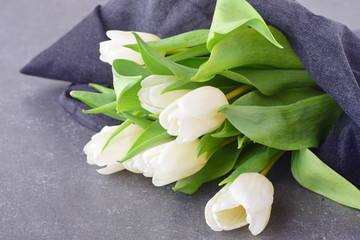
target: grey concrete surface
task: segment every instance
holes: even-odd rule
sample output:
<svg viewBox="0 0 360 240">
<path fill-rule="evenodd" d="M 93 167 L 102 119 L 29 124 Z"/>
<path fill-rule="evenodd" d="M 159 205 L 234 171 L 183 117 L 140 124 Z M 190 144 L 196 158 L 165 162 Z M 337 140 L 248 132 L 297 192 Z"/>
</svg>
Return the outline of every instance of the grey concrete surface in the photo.
<svg viewBox="0 0 360 240">
<path fill-rule="evenodd" d="M 17 239 L 188 239 L 342 239 L 351 240 L 360 239 L 360 212 L 340 205 L 304 189 L 295 182 L 290 174 L 288 159 L 282 159 L 268 175 L 275 188 L 275 200 L 270 221 L 265 231 L 259 237 L 253 237 L 246 228 L 228 232 L 214 232 L 206 225 L 203 214 L 204 205 L 218 190 L 216 183 L 206 184 L 197 194 L 189 195 L 171 191 L 170 186 L 159 188 L 152 186 L 150 180 L 140 175 L 124 172 L 108 176 L 102 176 L 96 173 L 94 167 L 87 165 L 82 149 L 93 133 L 75 122 L 63 111 L 57 102 L 57 98 L 67 83 L 20 75 L 18 70 L 36 54 L 59 38 L 91 11 L 96 4 L 104 4 L 105 0 L 76 1 L 72 0 L 24 0 L 12 1 L 2 0 L 0 11 L 0 67 L 1 71 L 0 84 L 0 132 L 0 239 L 8 240 Z M 353 29 L 360 28 L 357 13 L 360 8 L 358 0 L 336 1 L 319 1 L 301 0 L 305 5 L 322 15 L 329 16 L 347 24 Z"/>
</svg>

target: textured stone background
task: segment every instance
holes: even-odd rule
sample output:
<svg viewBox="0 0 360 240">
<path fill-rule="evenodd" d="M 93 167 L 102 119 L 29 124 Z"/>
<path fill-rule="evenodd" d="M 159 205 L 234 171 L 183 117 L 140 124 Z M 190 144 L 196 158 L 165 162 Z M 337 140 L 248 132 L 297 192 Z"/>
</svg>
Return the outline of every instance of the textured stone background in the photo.
<svg viewBox="0 0 360 240">
<path fill-rule="evenodd" d="M 15 1 L 3 0 L 0 10 L 0 67 L 1 71 L 0 84 L 0 126 L 0 239 L 177 239 L 254 239 L 246 228 L 228 232 L 215 233 L 206 226 L 203 214 L 203 209 L 206 203 L 218 190 L 216 182 L 207 184 L 196 194 L 191 196 L 172 191 L 170 186 L 159 188 L 152 186 L 151 181 L 143 176 L 125 172 L 109 176 L 102 176 L 96 173 L 94 167 L 88 166 L 81 150 L 93 133 L 75 122 L 61 109 L 57 102 L 57 98 L 68 83 L 43 79 L 20 75 L 17 71 L 34 56 L 55 41 L 83 18 L 98 4 L 105 3 L 105 0 L 76 1 L 72 0 L 21 0 Z M 271 219 L 266 230 L 255 239 L 356 239 L 360 236 L 360 211 L 342 206 L 304 189 L 294 181 L 290 173 L 288 158 L 280 161 L 269 176 L 275 187 L 275 200 Z M 300 2 L 317 13 L 345 23 L 352 29 L 360 29 L 360 19 L 358 15 L 360 4 L 359 0 L 301 0 Z"/>
</svg>

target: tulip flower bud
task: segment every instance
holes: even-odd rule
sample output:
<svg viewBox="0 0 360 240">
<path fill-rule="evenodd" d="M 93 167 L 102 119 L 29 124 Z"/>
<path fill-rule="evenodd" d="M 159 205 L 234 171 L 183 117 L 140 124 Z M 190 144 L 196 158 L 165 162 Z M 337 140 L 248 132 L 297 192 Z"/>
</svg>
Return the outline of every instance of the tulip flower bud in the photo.
<svg viewBox="0 0 360 240">
<path fill-rule="evenodd" d="M 135 158 L 133 160 L 134 167 L 140 171 L 147 177 L 152 177 L 152 181 L 155 186 L 163 186 L 189 176 L 199 171 L 206 163 L 206 158 L 205 153 L 198 158 L 196 158 L 196 150 L 199 140 L 197 140 L 186 144 L 179 144 L 175 141 L 168 142 L 149 149 L 140 154 Z"/>
<path fill-rule="evenodd" d="M 137 169 L 132 167 L 132 159 L 130 159 L 123 164 L 117 162 L 122 159 L 135 141 L 140 135 L 145 130 L 133 124 L 129 126 L 113 138 L 104 150 L 103 152 L 102 149 L 107 140 L 111 135 L 119 126 L 105 126 L 100 132 L 96 134 L 92 137 L 90 142 L 87 143 L 83 150 L 87 156 L 87 160 L 88 164 L 92 165 L 96 165 L 103 168 L 96 170 L 102 174 L 111 174 L 122 170 L 125 168 L 133 172 L 140 173 Z"/>
<path fill-rule="evenodd" d="M 138 96 L 141 102 L 141 106 L 145 109 L 152 113 L 159 113 L 166 107 L 174 101 L 189 92 L 191 90 L 176 90 L 168 92 L 162 94 L 162 91 L 167 87 L 179 79 L 175 76 L 157 75 L 151 75 L 142 80 L 141 85 L 142 87 L 138 93 Z"/>
<path fill-rule="evenodd" d="M 137 43 L 135 38 L 131 32 L 125 31 L 115 30 L 111 30 L 106 32 L 106 34 L 111 40 L 100 42 L 100 60 L 108 63 L 112 65 L 112 62 L 117 59 L 125 59 L 133 61 L 139 64 L 145 64 L 140 53 L 133 50 L 129 48 L 122 46 L 124 45 L 133 44 Z M 145 42 L 150 41 L 155 41 L 161 39 L 154 34 L 140 32 L 136 32 Z"/>
<path fill-rule="evenodd" d="M 228 101 L 222 91 L 215 87 L 205 86 L 196 89 L 186 94 L 172 103 L 163 110 L 160 115 L 160 123 L 167 131 L 170 135 L 177 136 L 177 141 L 180 143 L 187 143 L 193 141 L 202 135 L 217 129 L 224 121 L 225 117 L 222 113 L 218 113 L 217 110 L 222 106 L 228 104 Z"/>
<path fill-rule="evenodd" d="M 273 195 L 274 191 L 272 183 L 264 176 L 258 173 L 243 173 L 233 182 L 228 184 L 217 193 L 207 204 L 205 208 L 205 216 L 207 224 L 215 231 L 230 230 L 244 226 L 249 224 L 249 229 L 254 236 L 262 232 L 266 226 L 269 220 L 271 211 L 271 206 L 273 202 Z"/>
</svg>

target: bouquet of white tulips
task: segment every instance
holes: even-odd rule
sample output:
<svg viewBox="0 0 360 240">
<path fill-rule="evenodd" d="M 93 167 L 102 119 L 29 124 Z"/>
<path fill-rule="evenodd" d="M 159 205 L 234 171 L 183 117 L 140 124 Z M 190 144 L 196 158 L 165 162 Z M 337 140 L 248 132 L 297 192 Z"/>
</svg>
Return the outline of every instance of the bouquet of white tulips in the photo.
<svg viewBox="0 0 360 240">
<path fill-rule="evenodd" d="M 98 92 L 74 91 L 70 95 L 93 108 L 83 112 L 95 114 L 99 113 L 124 121 L 120 126 L 105 127 L 91 139 L 84 149 L 89 164 L 98 165 L 100 174 L 111 174 L 125 169 L 151 178 L 154 186 L 162 186 L 177 182 L 172 189 L 190 194 L 195 192 L 203 183 L 222 177 L 219 185 L 225 185 L 207 204 L 205 210 L 206 223 L 215 231 L 236 229 L 248 224 L 252 234 L 257 235 L 264 229 L 270 218 L 274 189 L 271 183 L 265 176 L 277 160 L 287 151 L 292 151 L 291 170 L 296 180 L 306 188 L 347 206 L 360 209 L 360 191 L 317 158 L 308 148 L 316 148 L 326 136 L 341 111 L 336 102 L 316 85 L 305 69 L 284 35 L 274 27 L 267 25 L 259 14 L 244 0 L 218 0 L 211 28 L 192 31 L 160 40 L 154 34 L 113 30 L 106 33 L 110 40 L 100 43 L 100 59 L 111 64 L 113 75 L 113 88 L 90 84 Z"/>
</svg>

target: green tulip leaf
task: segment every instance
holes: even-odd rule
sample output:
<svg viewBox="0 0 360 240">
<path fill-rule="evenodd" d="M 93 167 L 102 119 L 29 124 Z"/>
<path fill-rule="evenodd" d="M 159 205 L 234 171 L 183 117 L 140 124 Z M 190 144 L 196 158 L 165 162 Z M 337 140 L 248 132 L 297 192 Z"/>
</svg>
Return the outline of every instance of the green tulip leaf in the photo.
<svg viewBox="0 0 360 240">
<path fill-rule="evenodd" d="M 168 56 L 167 59 L 172 61 L 177 62 L 187 59 L 192 58 L 199 56 L 202 56 L 207 55 L 210 53 L 207 48 L 205 44 L 201 45 L 193 47 L 181 52 Z"/>
<path fill-rule="evenodd" d="M 236 164 L 235 169 L 227 178 L 222 181 L 219 185 L 223 185 L 230 182 L 234 181 L 240 174 L 248 172 L 259 172 L 263 170 L 275 156 L 278 158 L 280 154 L 282 155 L 284 151 L 279 150 L 262 145 L 258 144 L 253 144 L 243 149 L 241 153 Z"/>
<path fill-rule="evenodd" d="M 107 94 L 99 93 L 84 91 L 73 91 L 69 93 L 73 98 L 77 99 L 84 103 L 93 108 L 97 108 L 111 103 L 117 100 L 115 94 Z M 111 110 L 104 112 L 103 113 L 103 114 L 112 118 L 124 121 L 126 118 L 120 113 L 116 113 L 118 112 L 114 109 L 115 110 Z"/>
<path fill-rule="evenodd" d="M 257 88 L 262 94 L 267 95 L 272 95 L 277 93 L 285 89 L 292 88 L 309 87 L 316 86 L 316 83 L 312 79 L 305 69 L 267 69 L 247 68 L 243 69 L 239 68 L 239 69 L 229 71 L 225 71 L 219 74 L 221 75 L 238 82 L 245 84 L 251 85 Z"/>
<path fill-rule="evenodd" d="M 142 128 L 145 129 L 150 126 L 153 122 L 154 121 L 147 120 L 139 116 L 143 115 L 141 113 L 135 114 L 134 115 L 128 112 L 123 112 L 123 114 L 128 120 Z"/>
<path fill-rule="evenodd" d="M 247 1 L 243 0 L 232 1 L 224 0 L 217 0 L 214 14 L 211 26 L 207 44 L 209 50 L 213 49 L 216 43 L 227 37 L 228 37 L 236 31 L 241 31 L 250 27 L 258 32 L 269 41 L 269 42 L 277 47 L 282 48 L 281 43 L 278 43 L 271 32 L 263 19 L 260 15 Z"/>
<path fill-rule="evenodd" d="M 139 112 L 132 114 L 128 112 L 123 112 L 122 114 L 128 119 L 125 121 L 120 125 L 118 127 L 110 136 L 105 143 L 103 147 L 102 151 L 106 148 L 110 141 L 117 135 L 123 131 L 127 127 L 133 123 L 144 129 L 148 127 L 152 122 L 153 121 L 146 120 L 140 117 L 140 116 L 144 115 L 143 114 Z"/>
<path fill-rule="evenodd" d="M 209 31 L 208 29 L 198 29 L 200 30 L 196 30 L 188 32 L 187 32 L 167 38 L 156 41 L 151 41 L 146 43 L 151 47 L 151 48 L 160 53 L 165 52 L 169 52 L 180 49 L 200 45 L 206 43 Z M 140 47 L 136 44 L 132 44 L 130 45 L 126 45 L 124 46 L 134 50 L 140 52 Z"/>
<path fill-rule="evenodd" d="M 186 178 L 182 179 L 178 181 L 173 189 L 176 191 L 180 191 L 189 194 L 195 193 L 202 184 L 223 176 L 233 169 L 235 162 L 236 162 L 241 150 L 236 149 L 236 142 L 225 146 L 221 148 L 212 155 L 206 163 L 206 164 L 201 170 L 194 174 Z"/>
<path fill-rule="evenodd" d="M 128 76 L 141 76 L 144 78 L 152 74 L 143 66 L 136 63 L 132 61 L 124 59 L 118 59 L 113 61 L 112 69 L 117 75 Z"/>
<path fill-rule="evenodd" d="M 213 153 L 217 151 L 220 147 L 226 140 L 226 138 L 215 138 L 211 136 L 211 133 L 207 133 L 209 134 L 205 134 L 200 140 L 197 146 L 196 153 L 196 157 L 198 157 L 203 154 L 206 153 L 207 153 L 207 159 L 209 159 Z"/>
<path fill-rule="evenodd" d="M 173 75 L 177 76 L 180 80 L 190 81 L 191 77 L 197 72 L 197 69 L 192 68 L 181 65 L 170 60 L 161 55 L 144 42 L 136 33 L 133 33 L 136 39 L 140 49 L 141 54 L 146 66 L 152 74 L 163 75 Z"/>
<path fill-rule="evenodd" d="M 299 184 L 308 189 L 341 204 L 357 209 L 360 209 L 360 190 L 321 161 L 317 156 L 307 149 L 301 149 L 292 153 L 291 170 L 294 177 Z"/>
<path fill-rule="evenodd" d="M 224 106 L 220 110 L 227 118 L 238 130 L 253 141 L 264 145 L 283 150 L 296 150 L 311 147 L 317 147 L 322 140 L 326 137 L 330 129 L 337 118 L 341 114 L 341 109 L 333 99 L 328 95 L 319 90 L 308 88 L 282 90 L 282 92 L 272 96 L 266 96 L 262 94 L 257 90 L 248 93 L 241 97 L 232 104 Z"/>
<path fill-rule="evenodd" d="M 109 103 L 96 108 L 91 109 L 87 110 L 83 110 L 84 113 L 91 114 L 95 114 L 102 113 L 112 110 L 116 110 L 117 102 L 118 101 L 114 101 L 114 102 Z"/>
<path fill-rule="evenodd" d="M 123 162 L 148 149 L 152 147 L 157 144 L 162 143 L 173 140 L 174 138 L 175 137 L 169 135 L 164 128 L 160 125 L 159 121 L 155 121 L 147 127 L 144 131 L 136 140 L 131 147 L 126 155 L 119 162 Z"/>
<path fill-rule="evenodd" d="M 114 61 L 112 66 L 113 76 L 113 84 L 116 95 L 117 103 L 117 111 L 122 112 L 132 110 L 136 110 L 141 109 L 140 101 L 138 98 L 137 94 L 141 87 L 140 82 L 143 78 L 150 75 L 149 71 L 148 71 L 141 66 L 131 61 L 127 60 L 120 59 Z"/>
<path fill-rule="evenodd" d="M 192 68 L 198 68 L 207 61 L 208 61 L 209 57 L 192 57 L 194 58 L 190 58 L 179 61 L 176 63 Z"/>
<path fill-rule="evenodd" d="M 181 80 L 178 80 L 168 86 L 162 91 L 163 93 L 175 90 L 184 89 L 188 89 L 192 90 L 200 87 L 207 86 L 211 86 L 215 87 L 219 89 L 225 94 L 239 87 L 239 83 L 230 79 L 227 78 L 219 75 L 220 76 L 215 76 L 214 78 L 209 81 L 205 82 L 193 82 L 195 81 L 190 82 Z"/>
<path fill-rule="evenodd" d="M 89 86 L 95 89 L 101 93 L 108 94 L 115 94 L 115 93 L 114 89 L 110 88 L 97 84 L 93 83 L 89 83 Z"/>
<path fill-rule="evenodd" d="M 139 99 L 137 95 L 138 92 L 141 88 L 140 81 L 142 80 L 142 76 L 123 76 L 114 74 L 114 76 L 113 83 L 116 94 L 117 100 L 117 110 L 118 112 L 122 112 L 132 110 L 137 110 L 141 108 L 140 100 Z"/>
<path fill-rule="evenodd" d="M 240 149 L 244 147 L 248 144 L 252 142 L 249 138 L 243 135 L 239 135 L 237 139 L 238 145 L 238 147 L 236 148 Z"/>
<path fill-rule="evenodd" d="M 232 125 L 228 120 L 225 120 L 225 121 L 222 125 L 215 133 L 211 134 L 212 137 L 217 138 L 226 138 L 236 136 L 240 134 L 241 134 L 239 130 Z"/>
<path fill-rule="evenodd" d="M 122 123 L 122 124 L 118 126 L 116 130 L 109 136 L 104 145 L 102 149 L 103 152 L 105 149 L 108 145 L 112 139 L 124 130 L 130 125 L 131 125 L 132 122 L 131 121 L 127 119 L 127 120 Z"/>
<path fill-rule="evenodd" d="M 214 75 L 232 68 L 256 65 L 288 69 L 302 69 L 304 68 L 300 60 L 294 52 L 290 44 L 284 35 L 280 31 L 273 27 L 269 27 L 271 31 L 278 40 L 284 47 L 283 49 L 277 48 L 265 39 L 255 30 L 251 28 L 248 28 L 240 32 L 235 33 L 217 43 L 212 50 L 209 60 L 201 66 L 196 74 L 192 79 L 195 81 L 207 81 Z"/>
</svg>

